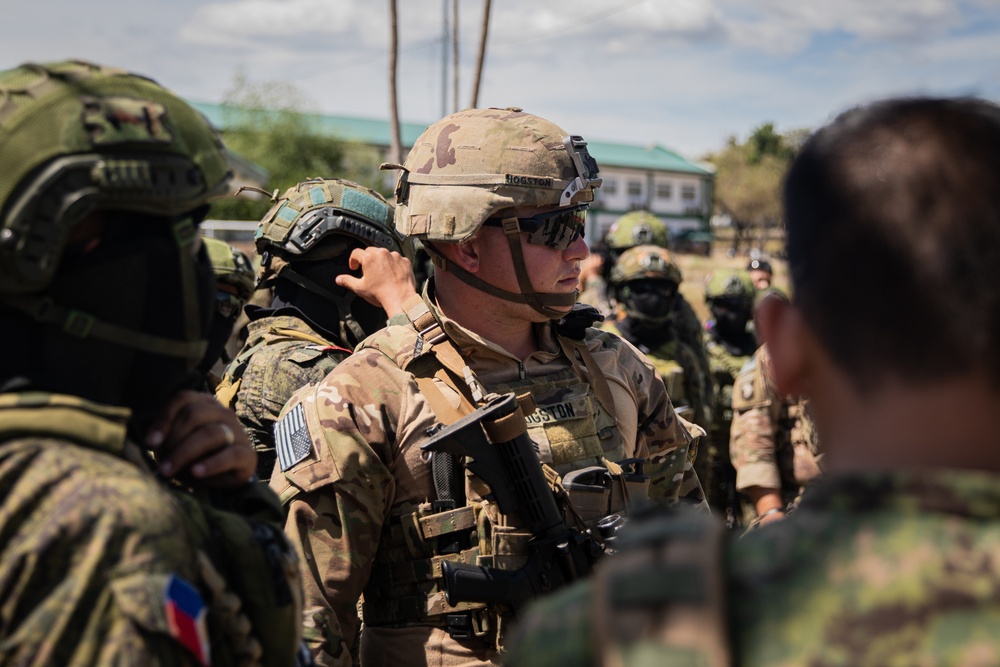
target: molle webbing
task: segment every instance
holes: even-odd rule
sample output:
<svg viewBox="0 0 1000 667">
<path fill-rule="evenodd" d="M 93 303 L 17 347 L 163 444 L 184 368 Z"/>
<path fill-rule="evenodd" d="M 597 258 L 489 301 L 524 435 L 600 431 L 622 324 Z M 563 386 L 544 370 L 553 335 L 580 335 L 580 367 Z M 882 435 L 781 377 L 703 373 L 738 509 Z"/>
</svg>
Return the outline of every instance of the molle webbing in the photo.
<svg viewBox="0 0 1000 667">
<path fill-rule="evenodd" d="M 390 517 L 383 529 L 379 547 L 365 592 L 363 612 L 365 623 L 373 625 L 391 625 L 413 623 L 445 623 L 445 615 L 453 612 L 487 608 L 483 603 L 463 603 L 455 607 L 447 605 L 442 585 L 443 579 L 441 566 L 444 561 L 478 564 L 480 552 L 478 545 L 453 554 L 435 554 L 438 541 L 450 541 L 453 534 L 469 535 L 476 529 L 477 511 L 474 506 L 465 506 L 435 514 L 428 503 L 417 508 L 407 505 Z"/>
</svg>

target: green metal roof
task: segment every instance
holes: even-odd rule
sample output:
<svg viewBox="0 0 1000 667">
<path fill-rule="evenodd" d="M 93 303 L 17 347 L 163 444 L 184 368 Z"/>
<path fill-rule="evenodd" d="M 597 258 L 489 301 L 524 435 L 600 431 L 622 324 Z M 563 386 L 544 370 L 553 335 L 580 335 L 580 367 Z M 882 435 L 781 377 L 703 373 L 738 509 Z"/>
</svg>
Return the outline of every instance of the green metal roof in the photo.
<svg viewBox="0 0 1000 667">
<path fill-rule="evenodd" d="M 658 145 L 641 146 L 588 140 L 588 148 L 599 165 L 694 174 L 699 175 L 712 175 L 711 171 L 688 160 L 674 152 Z M 345 139 L 378 146 L 390 146 L 389 121 L 353 117 L 313 114 L 305 114 L 321 133 Z M 219 104 L 191 102 L 193 106 L 204 114 L 217 127 L 225 131 L 228 124 L 246 110 Z M 404 146 L 411 146 L 428 125 L 416 123 L 401 123 L 401 140 Z"/>
<path fill-rule="evenodd" d="M 713 172 L 690 161 L 670 150 L 658 145 L 641 146 L 593 141 L 588 141 L 588 148 L 600 166 L 610 166 L 687 173 L 701 175 L 711 175 Z"/>
</svg>

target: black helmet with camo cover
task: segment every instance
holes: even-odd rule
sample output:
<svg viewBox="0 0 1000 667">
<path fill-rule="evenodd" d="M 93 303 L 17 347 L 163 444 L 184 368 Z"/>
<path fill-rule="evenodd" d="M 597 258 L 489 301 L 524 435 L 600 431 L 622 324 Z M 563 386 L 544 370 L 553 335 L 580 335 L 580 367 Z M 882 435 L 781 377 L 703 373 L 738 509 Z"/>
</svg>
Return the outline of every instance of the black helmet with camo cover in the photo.
<svg viewBox="0 0 1000 667">
<path fill-rule="evenodd" d="M 615 261 L 610 273 L 611 296 L 623 307 L 627 315 L 637 319 L 656 322 L 666 321 L 673 309 L 682 277 L 680 270 L 666 249 L 653 245 L 639 245 L 626 250 Z"/>
<path fill-rule="evenodd" d="M 277 285 L 279 281 L 286 281 L 332 304 L 337 324 L 298 298 L 296 306 L 314 322 L 338 334 L 343 342 L 355 345 L 385 323 L 385 313 L 356 298 L 354 292 L 332 285 L 334 275 L 349 272 L 348 256 L 351 250 L 360 247 L 382 247 L 413 259 L 413 241 L 398 233 L 393 224 L 393 208 L 379 193 L 349 180 L 334 178 L 316 178 L 303 181 L 287 189 L 263 217 L 255 233 L 256 247 L 261 256 L 265 278 L 260 287 Z"/>
<path fill-rule="evenodd" d="M 329 255 L 325 248 L 331 238 L 352 239 L 364 246 L 376 246 L 407 254 L 404 239 L 394 228 L 392 207 L 378 192 L 344 179 L 330 178 L 316 178 L 304 181 L 289 188 L 272 206 L 262 219 L 255 234 L 256 248 L 261 255 L 267 252 L 278 255 L 289 261 L 318 259 L 320 254 Z"/>
<path fill-rule="evenodd" d="M 205 353 L 214 281 L 196 229 L 207 211 L 209 200 L 229 193 L 230 172 L 227 154 L 215 129 L 192 106 L 151 80 L 122 70 L 76 61 L 43 64 L 30 63 L 0 73 L 0 309 L 24 317 L 11 335 L 30 335 L 40 358 L 59 357 L 59 363 L 36 360 L 34 367 L 20 369 L 40 387 L 86 392 L 90 398 L 139 410 L 153 405 L 187 381 Z M 77 387 L 67 378 L 75 374 L 84 377 L 93 370 L 90 380 Z"/>
<path fill-rule="evenodd" d="M 520 233 L 525 230 L 533 235 L 533 242 L 564 249 L 581 234 L 585 211 L 601 182 L 596 161 L 589 155 L 586 142 L 579 136 L 571 135 L 550 121 L 515 108 L 499 109 L 466 109 L 430 125 L 416 141 L 405 162 L 396 188 L 396 227 L 402 233 L 420 239 L 437 263 L 477 289 L 507 300 L 527 304 L 548 317 L 562 317 L 566 312 L 552 307 L 572 307 L 576 294 L 537 293 L 533 288 L 521 255 Z M 434 243 L 460 243 L 474 236 L 489 219 L 501 226 L 511 246 L 520 293 L 505 292 L 460 269 L 434 250 Z M 519 220 L 514 213 L 521 207 L 557 207 L 562 210 L 530 220 Z"/>
</svg>

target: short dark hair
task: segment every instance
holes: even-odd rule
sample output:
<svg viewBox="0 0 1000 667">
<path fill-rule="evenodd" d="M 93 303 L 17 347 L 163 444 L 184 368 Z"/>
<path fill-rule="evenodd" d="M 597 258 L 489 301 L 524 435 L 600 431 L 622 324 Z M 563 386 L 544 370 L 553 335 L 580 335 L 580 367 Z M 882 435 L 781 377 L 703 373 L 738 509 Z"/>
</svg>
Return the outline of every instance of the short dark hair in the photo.
<svg viewBox="0 0 1000 667">
<path fill-rule="evenodd" d="M 828 351 L 863 391 L 889 375 L 910 381 L 925 382 L 981 369 L 1000 387 L 1000 107 L 980 99 L 891 99 L 846 112 L 810 138 L 793 161 L 785 181 L 784 198 L 788 258 L 795 302 Z"/>
</svg>

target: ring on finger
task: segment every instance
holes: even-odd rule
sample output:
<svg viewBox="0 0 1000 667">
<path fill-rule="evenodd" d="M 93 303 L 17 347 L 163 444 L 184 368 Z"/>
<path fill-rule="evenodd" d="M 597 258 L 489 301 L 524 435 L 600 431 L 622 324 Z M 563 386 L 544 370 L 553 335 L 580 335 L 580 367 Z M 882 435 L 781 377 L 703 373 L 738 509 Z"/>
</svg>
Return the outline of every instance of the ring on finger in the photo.
<svg viewBox="0 0 1000 667">
<path fill-rule="evenodd" d="M 224 437 L 226 446 L 230 446 L 234 444 L 235 440 L 235 435 L 231 427 L 227 424 L 223 423 L 219 423 L 219 425 L 222 429 L 224 433 Z"/>
</svg>

